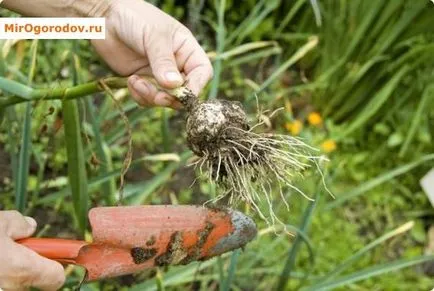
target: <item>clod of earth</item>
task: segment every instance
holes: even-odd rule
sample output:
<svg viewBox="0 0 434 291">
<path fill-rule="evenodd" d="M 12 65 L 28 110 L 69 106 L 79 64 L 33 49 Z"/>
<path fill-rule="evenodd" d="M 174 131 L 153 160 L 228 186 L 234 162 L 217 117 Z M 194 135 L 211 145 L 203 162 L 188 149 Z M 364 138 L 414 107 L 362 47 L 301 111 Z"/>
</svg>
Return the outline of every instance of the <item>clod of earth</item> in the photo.
<svg viewBox="0 0 434 291">
<path fill-rule="evenodd" d="M 135 264 L 140 264 L 145 262 L 150 259 L 156 255 L 157 251 L 155 248 L 149 248 L 135 247 L 133 248 L 132 248 L 130 253 Z"/>
<path fill-rule="evenodd" d="M 154 245 L 156 241 L 156 238 L 153 234 L 146 243 L 147 244 L 145 245 L 149 247 Z"/>
<path fill-rule="evenodd" d="M 155 258 L 155 266 L 178 265 L 183 265 L 188 264 L 193 261 L 201 259 L 201 253 L 202 249 L 206 242 L 210 234 L 215 227 L 214 223 L 207 221 L 205 225 L 204 229 L 198 231 L 197 234 L 198 239 L 195 245 L 191 247 L 187 248 L 184 247 L 184 243 L 183 236 L 182 232 L 177 231 L 173 233 L 167 246 L 166 252 L 160 255 Z"/>
<path fill-rule="evenodd" d="M 180 263 L 181 265 L 185 265 L 190 263 L 191 262 L 199 259 L 201 254 L 202 248 L 205 244 L 210 234 L 215 227 L 214 223 L 208 222 L 207 222 L 205 227 L 203 230 L 199 230 L 197 234 L 198 236 L 198 240 L 196 244 L 189 250 L 189 255 L 184 258 Z"/>
<path fill-rule="evenodd" d="M 155 266 L 164 266 L 172 264 L 176 265 L 189 254 L 186 251 L 183 246 L 183 235 L 181 231 L 177 231 L 172 234 L 169 242 L 167 247 L 167 251 L 160 255 L 155 258 Z"/>
</svg>

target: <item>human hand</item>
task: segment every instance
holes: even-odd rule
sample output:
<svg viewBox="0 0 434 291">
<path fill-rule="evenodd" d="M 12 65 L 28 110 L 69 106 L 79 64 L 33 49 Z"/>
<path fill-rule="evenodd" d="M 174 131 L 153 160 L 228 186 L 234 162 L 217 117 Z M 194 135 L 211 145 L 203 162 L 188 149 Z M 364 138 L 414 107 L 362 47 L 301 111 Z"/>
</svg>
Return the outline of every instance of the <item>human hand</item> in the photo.
<svg viewBox="0 0 434 291">
<path fill-rule="evenodd" d="M 131 75 L 128 80 L 128 86 L 133 97 L 140 105 L 147 106 L 155 105 L 176 108 L 180 108 L 180 103 L 167 93 L 160 91 L 151 83 L 138 76 L 143 75 L 153 76 L 162 88 L 175 88 L 184 84 L 184 79 L 180 72 L 185 75 L 186 86 L 190 88 L 196 96 L 211 78 L 213 73 L 212 66 L 206 54 L 189 30 L 179 22 L 154 6 L 142 0 L 113 0 L 109 9 L 106 13 L 106 40 L 93 40 L 92 42 L 97 51 L 113 70 L 122 75 Z"/>
<path fill-rule="evenodd" d="M 63 267 L 60 263 L 44 258 L 31 250 L 15 242 L 15 240 L 25 238 L 33 234 L 36 228 L 36 221 L 32 218 L 23 216 L 18 211 L 0 211 L 0 289 L 5 291 L 14 290 L 25 290 L 32 286 L 44 290 L 57 290 L 63 285 L 65 278 Z"/>
<path fill-rule="evenodd" d="M 180 107 L 180 103 L 164 92 L 159 90 L 152 84 L 140 78 L 139 74 L 153 76 L 161 87 L 170 89 L 183 85 L 186 80 L 186 85 L 197 96 L 212 76 L 213 72 L 211 64 L 206 54 L 190 31 L 179 22 L 154 6 L 142 0 L 70 0 L 66 1 L 40 0 L 3 0 L 2 6 L 26 16 L 51 17 L 106 17 L 106 40 L 93 40 L 92 43 L 97 51 L 113 70 L 122 75 L 130 75 L 128 85 L 134 99 L 141 105 L 156 105 L 176 108 Z"/>
</svg>

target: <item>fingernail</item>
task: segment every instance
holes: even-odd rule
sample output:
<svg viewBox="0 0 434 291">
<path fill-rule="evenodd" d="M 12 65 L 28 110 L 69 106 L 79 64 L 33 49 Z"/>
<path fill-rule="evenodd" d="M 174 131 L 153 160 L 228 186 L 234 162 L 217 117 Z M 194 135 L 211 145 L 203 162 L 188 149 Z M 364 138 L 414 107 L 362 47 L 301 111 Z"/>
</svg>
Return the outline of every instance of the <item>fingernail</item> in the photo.
<svg viewBox="0 0 434 291">
<path fill-rule="evenodd" d="M 36 228 L 37 224 L 37 222 L 31 217 L 26 216 L 24 217 L 28 224 L 32 226 L 32 228 Z"/>
<path fill-rule="evenodd" d="M 146 84 L 143 80 L 139 80 L 135 82 L 134 81 L 133 87 L 141 96 L 145 96 L 149 95 L 150 91 Z"/>
<path fill-rule="evenodd" d="M 165 77 L 168 82 L 175 83 L 181 85 L 182 85 L 183 81 L 183 80 L 180 74 L 176 72 L 166 72 L 165 75 Z"/>
<path fill-rule="evenodd" d="M 128 79 L 128 83 L 129 81 L 131 85 L 140 78 L 138 77 L 140 76 L 135 75 L 131 75 Z"/>
</svg>

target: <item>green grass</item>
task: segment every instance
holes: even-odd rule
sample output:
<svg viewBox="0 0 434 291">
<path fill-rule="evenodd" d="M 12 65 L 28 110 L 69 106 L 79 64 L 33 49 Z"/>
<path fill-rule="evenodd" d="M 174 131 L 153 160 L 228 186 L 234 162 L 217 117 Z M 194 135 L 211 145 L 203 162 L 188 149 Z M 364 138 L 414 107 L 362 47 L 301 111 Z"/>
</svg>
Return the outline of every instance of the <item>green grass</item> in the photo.
<svg viewBox="0 0 434 291">
<path fill-rule="evenodd" d="M 191 24 L 213 62 L 216 73 L 202 97 L 241 100 L 252 121 L 257 119 L 257 109 L 264 115 L 280 107 L 286 107 L 262 130 L 286 133 L 285 124 L 298 120 L 304 125 L 298 136 L 319 149 L 325 140 L 335 140 L 337 147 L 333 152 L 322 152 L 331 160 L 324 165 L 325 182 L 337 198 L 329 197 L 314 170 L 293 182 L 311 196 L 322 196 L 312 204 L 287 190 L 284 194 L 290 202 L 290 211 L 286 210 L 277 192 L 274 196 L 273 208 L 292 236 L 270 227 L 247 206 L 240 204 L 238 208 L 255 219 L 259 228 L 258 238 L 242 250 L 209 261 L 139 273 L 123 280 L 115 279 L 85 284 L 82 290 L 400 290 L 430 290 L 433 280 L 425 275 L 420 265 L 432 263 L 433 256 L 422 255 L 428 240 L 426 232 L 434 216 L 434 212 L 419 184 L 419 179 L 433 166 L 434 114 L 433 86 L 434 82 L 432 4 L 427 1 L 379 1 L 349 0 L 307 1 L 202 0 L 180 1 L 162 0 L 155 3 Z M 87 41 L 21 41 L 13 45 L 1 40 L 0 79 L 0 150 L 0 181 L 0 208 L 15 208 L 37 218 L 43 236 L 65 235 L 79 237 L 89 230 L 86 224 L 88 206 L 114 205 L 117 200 L 122 167 L 127 151 L 127 129 L 112 98 L 99 89 L 96 79 L 113 75 L 100 61 Z M 201 204 L 214 196 L 216 191 L 206 180 L 200 179 L 193 185 L 193 171 L 186 167 L 192 155 L 185 145 L 182 114 L 168 109 L 141 109 L 131 101 L 125 89 L 125 79 L 106 79 L 133 128 L 133 161 L 125 179 L 124 200 L 126 204 Z M 81 280 L 82 272 L 72 271 L 64 290 L 70 290 Z M 309 125 L 308 114 L 314 111 L 319 112 L 323 120 L 320 126 Z M 198 10 L 187 9 L 187 2 Z M 263 200 L 261 207 L 269 207 Z"/>
</svg>

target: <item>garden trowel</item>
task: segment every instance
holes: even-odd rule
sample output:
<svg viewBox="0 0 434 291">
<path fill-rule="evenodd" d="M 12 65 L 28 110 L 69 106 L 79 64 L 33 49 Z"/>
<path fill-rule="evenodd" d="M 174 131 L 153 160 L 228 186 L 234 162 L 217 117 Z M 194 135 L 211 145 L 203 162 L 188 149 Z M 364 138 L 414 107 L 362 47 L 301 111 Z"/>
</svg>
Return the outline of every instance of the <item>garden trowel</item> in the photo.
<svg viewBox="0 0 434 291">
<path fill-rule="evenodd" d="M 91 209 L 89 213 L 89 220 L 92 228 L 93 242 L 52 238 L 30 238 L 19 240 L 19 243 L 28 247 L 43 256 L 67 264 L 75 264 L 87 268 L 88 281 L 118 276 L 158 266 L 187 264 L 193 261 L 204 260 L 244 246 L 256 236 L 256 226 L 251 219 L 240 212 L 228 209 L 207 208 L 200 206 L 124 206 L 122 207 L 99 207 Z"/>
</svg>

